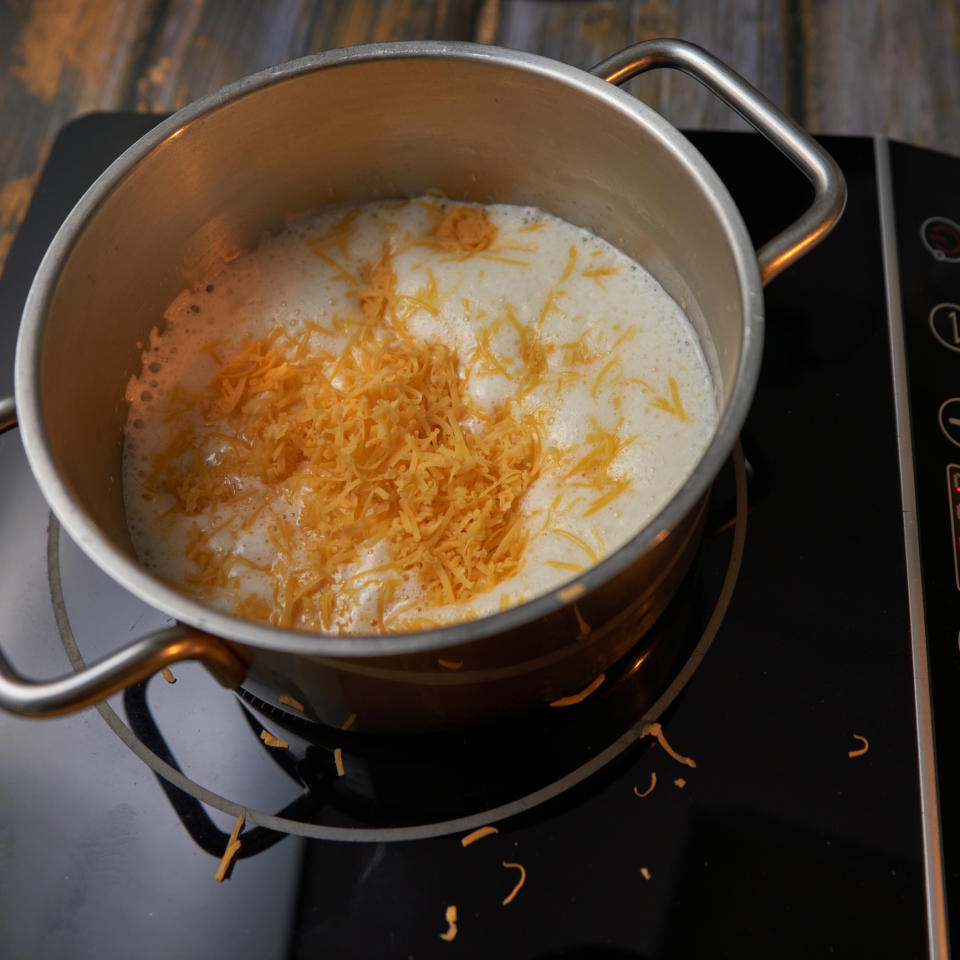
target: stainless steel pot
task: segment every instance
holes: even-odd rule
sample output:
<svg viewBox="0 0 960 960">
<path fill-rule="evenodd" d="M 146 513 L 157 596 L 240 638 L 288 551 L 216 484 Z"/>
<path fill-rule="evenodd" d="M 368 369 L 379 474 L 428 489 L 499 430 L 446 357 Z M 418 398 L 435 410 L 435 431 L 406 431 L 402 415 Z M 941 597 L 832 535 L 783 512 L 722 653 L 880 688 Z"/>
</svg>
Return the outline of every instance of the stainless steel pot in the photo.
<svg viewBox="0 0 960 960">
<path fill-rule="evenodd" d="M 673 39 L 637 44 L 587 72 L 539 56 L 473 44 L 423 42 L 371 45 L 312 56 L 257 74 L 179 111 L 130 148 L 97 180 L 68 217 L 42 261 L 25 306 L 16 355 L 15 398 L 0 404 L 3 427 L 19 422 L 27 455 L 41 491 L 71 537 L 108 574 L 143 600 L 174 617 L 179 625 L 135 642 L 75 675 L 48 682 L 25 681 L 0 655 L 0 708 L 27 715 L 49 715 L 79 709 L 182 658 L 200 659 L 229 687 L 242 686 L 268 702 L 335 726 L 355 714 L 354 730 L 401 732 L 465 725 L 551 701 L 578 690 L 635 644 L 669 600 L 695 553 L 710 484 L 728 455 L 748 410 L 760 365 L 763 319 L 762 286 L 826 235 L 842 211 L 846 192 L 838 167 L 813 140 L 738 76 L 700 49 Z M 617 552 L 564 587 L 514 609 L 477 621 L 419 633 L 361 638 L 309 635 L 244 621 L 208 608 L 148 574 L 135 559 L 125 524 L 120 480 L 126 381 L 139 367 L 139 348 L 171 299 L 225 257 L 281 225 L 286 212 L 421 193 L 430 187 L 460 199 L 535 204 L 601 235 L 647 267 L 684 308 L 699 333 L 714 376 L 721 416 L 718 430 L 697 468 L 661 513 Z M 815 198 L 807 213 L 755 255 L 741 218 L 717 175 L 676 128 L 616 86 L 640 72 L 666 65 L 695 76 L 780 148 L 814 184 Z"/>
</svg>

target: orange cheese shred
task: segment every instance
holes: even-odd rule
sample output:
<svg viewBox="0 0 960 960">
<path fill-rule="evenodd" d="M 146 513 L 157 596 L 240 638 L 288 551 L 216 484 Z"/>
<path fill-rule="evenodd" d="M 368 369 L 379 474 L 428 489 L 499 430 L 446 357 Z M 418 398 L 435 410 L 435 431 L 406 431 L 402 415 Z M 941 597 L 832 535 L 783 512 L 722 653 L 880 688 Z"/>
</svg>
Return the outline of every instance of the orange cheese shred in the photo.
<svg viewBox="0 0 960 960">
<path fill-rule="evenodd" d="M 862 743 L 862 747 L 849 751 L 848 756 L 853 758 L 865 755 L 869 749 L 869 742 L 867 738 L 859 734 L 854 733 L 852 737 Z"/>
<path fill-rule="evenodd" d="M 526 870 L 520 863 L 512 862 L 502 861 L 503 868 L 508 868 L 517 869 L 520 874 L 519 878 L 515 886 L 505 898 L 501 901 L 503 905 L 508 905 L 515 897 L 526 881 Z"/>
<path fill-rule="evenodd" d="M 445 911 L 445 919 L 448 925 L 448 929 L 439 934 L 440 938 L 447 942 L 451 942 L 457 936 L 458 930 L 458 914 L 456 905 L 449 905 Z"/>
<path fill-rule="evenodd" d="M 285 501 L 299 510 L 299 527 L 280 518 L 268 530 L 277 554 L 265 571 L 273 584 L 274 604 L 252 596 L 240 599 L 244 614 L 277 626 L 325 630 L 337 629 L 337 601 L 351 591 L 336 572 L 374 544 L 388 543 L 390 558 L 384 582 L 416 581 L 423 586 L 423 607 L 466 601 L 517 572 L 528 535 L 520 506 L 524 493 L 542 469 L 538 425 L 530 415 L 515 416 L 505 405 L 491 412 L 478 408 L 463 388 L 454 354 L 442 343 L 413 344 L 391 329 L 376 336 L 369 330 L 335 362 L 322 353 L 291 360 L 280 346 L 281 333 L 250 343 L 221 367 L 200 399 L 183 400 L 179 414 L 199 416 L 203 424 L 186 436 L 174 433 L 149 482 L 174 498 L 176 511 L 190 518 L 208 509 L 227 514 L 231 519 L 203 530 L 196 526 L 188 555 L 197 569 L 187 580 L 200 596 L 234 581 L 241 551 L 222 544 L 225 527 L 235 540 L 264 509 Z M 392 268 L 384 260 L 370 270 L 359 302 L 370 324 L 393 311 Z M 393 624 L 380 605 L 378 631 L 390 632 Z M 491 491 L 485 498 L 474 495 L 479 488 Z"/>
<path fill-rule="evenodd" d="M 441 198 L 416 201 L 431 213 L 432 230 L 420 239 L 387 230 L 375 261 L 352 259 L 350 243 L 359 209 L 349 211 L 327 231 L 306 241 L 319 262 L 345 285 L 344 308 L 321 325 L 308 319 L 294 332 L 279 324 L 263 337 L 244 341 L 231 352 L 223 340 L 205 348 L 216 369 L 203 388 L 174 388 L 163 414 L 171 432 L 144 482 L 144 496 L 172 502 L 164 516 L 189 526 L 186 587 L 201 598 L 222 597 L 241 616 L 283 628 L 324 632 L 388 633 L 439 626 L 428 617 L 432 608 L 468 603 L 519 573 L 532 535 L 527 490 L 549 469 L 582 493 L 564 506 L 586 518 L 606 508 L 630 489 L 619 454 L 636 439 L 593 423 L 584 441 L 569 449 L 541 448 L 546 429 L 542 406 L 534 414 L 522 400 L 536 389 L 564 389 L 565 377 L 580 378 L 595 398 L 634 382 L 650 395 L 649 404 L 683 419 L 688 418 L 673 376 L 662 394 L 625 374 L 614 348 L 637 333 L 629 324 L 613 347 L 581 323 L 573 343 L 556 343 L 549 329 L 569 299 L 564 288 L 579 260 L 575 245 L 541 305 L 524 305 L 537 319 L 520 323 L 518 307 L 500 299 L 486 311 L 464 297 L 464 308 L 476 321 L 474 354 L 460 358 L 450 346 L 414 337 L 407 322 L 420 312 L 437 317 L 455 288 L 441 291 L 433 270 L 414 292 L 398 290 L 397 255 L 420 245 L 455 262 L 475 258 L 528 267 L 520 254 L 537 249 L 514 238 L 503 239 L 483 207 L 447 204 Z M 514 398 L 490 410 L 467 389 L 472 377 L 503 376 L 517 386 Z M 577 575 L 606 552 L 571 531 L 552 531 L 580 549 L 584 557 L 546 559 L 549 566 Z M 265 541 L 269 558 L 256 562 L 243 553 L 250 539 Z M 581 272 L 599 283 L 620 269 L 595 265 Z M 343 336 L 347 346 L 321 347 L 323 335 Z M 376 600 L 368 597 L 370 574 L 376 574 Z M 562 350 L 566 367 L 558 372 L 553 357 Z M 303 713 L 299 700 L 281 697 L 280 701 Z M 461 664 L 440 660 L 440 666 L 457 670 Z M 375 554 L 375 569 L 362 567 Z"/>
<path fill-rule="evenodd" d="M 494 835 L 499 832 L 495 826 L 489 825 L 481 827 L 462 837 L 461 842 L 462 846 L 466 847 L 479 840 L 487 836 Z"/>
<path fill-rule="evenodd" d="M 656 772 L 652 770 L 651 774 L 651 778 L 649 787 L 641 793 L 636 786 L 633 787 L 633 791 L 638 798 L 643 798 L 649 795 L 654 789 L 657 783 Z"/>
<path fill-rule="evenodd" d="M 235 859 L 241 847 L 239 836 L 245 824 L 245 817 L 241 813 L 235 822 L 227 843 L 225 851 L 219 863 L 214 879 L 218 882 L 222 882 L 229 877 Z"/>
<path fill-rule="evenodd" d="M 678 762 L 693 768 L 697 767 L 695 761 L 689 757 L 683 756 L 678 753 L 671 747 L 663 733 L 661 724 L 657 722 L 646 724 L 641 732 L 641 736 L 651 736 L 655 738 L 668 755 Z"/>
<path fill-rule="evenodd" d="M 342 748 L 338 747 L 334 749 L 334 757 L 335 767 L 338 777 L 342 777 L 345 773 L 342 756 Z"/>
<path fill-rule="evenodd" d="M 305 710 L 304 705 L 298 700 L 288 695 L 284 694 L 279 697 L 279 701 L 280 703 L 291 707 L 300 712 L 304 712 Z"/>
<path fill-rule="evenodd" d="M 172 672 L 168 667 L 164 667 L 161 672 L 161 674 L 166 682 L 170 684 L 176 683 L 176 678 Z"/>
<path fill-rule="evenodd" d="M 271 734 L 267 730 L 263 729 L 260 734 L 260 738 L 268 747 L 281 749 L 285 749 L 289 748 L 289 743 Z"/>
<path fill-rule="evenodd" d="M 475 253 L 486 250 L 493 244 L 498 232 L 497 227 L 491 223 L 486 212 L 483 208 L 468 206 L 451 206 L 436 225 L 435 236 L 442 250 L 451 252 Z"/>
</svg>

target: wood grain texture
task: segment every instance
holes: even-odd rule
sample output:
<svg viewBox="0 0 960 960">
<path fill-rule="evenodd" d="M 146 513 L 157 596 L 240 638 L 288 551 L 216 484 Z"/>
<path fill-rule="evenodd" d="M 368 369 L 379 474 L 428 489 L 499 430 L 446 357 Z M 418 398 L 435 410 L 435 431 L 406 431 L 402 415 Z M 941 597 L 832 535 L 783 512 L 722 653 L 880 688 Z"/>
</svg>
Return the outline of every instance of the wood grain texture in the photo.
<svg viewBox="0 0 960 960">
<path fill-rule="evenodd" d="M 586 68 L 631 42 L 655 36 L 679 36 L 701 44 L 727 62 L 814 132 L 882 134 L 960 154 L 960 14 L 956 0 L 268 0 L 0 0 L 0 268 L 57 130 L 70 119 L 89 111 L 122 109 L 167 112 L 250 73 L 311 52 L 363 42 L 421 38 L 479 40 L 536 52 Z M 728 129 L 743 123 L 693 81 L 672 71 L 658 71 L 632 81 L 628 88 L 679 126 Z"/>
<path fill-rule="evenodd" d="M 809 50 L 810 67 L 807 80 L 809 123 L 821 132 L 866 134 L 880 132 L 903 140 L 960 154 L 960 6 L 953 0 L 916 0 L 907 4 L 894 0 L 878 0 L 872 3 L 827 3 L 805 0 L 803 19 Z"/>
<path fill-rule="evenodd" d="M 664 36 L 682 37 L 714 53 L 803 123 L 806 117 L 789 98 L 790 76 L 803 66 L 795 63 L 797 51 L 791 42 L 784 9 L 791 6 L 778 0 L 608 0 L 586 4 L 572 4 L 557 0 L 506 0 L 497 43 L 540 52 L 586 69 L 630 42 Z M 697 82 L 674 71 L 658 71 L 631 81 L 625 88 L 679 126 L 691 128 L 747 129 L 744 123 Z"/>
</svg>

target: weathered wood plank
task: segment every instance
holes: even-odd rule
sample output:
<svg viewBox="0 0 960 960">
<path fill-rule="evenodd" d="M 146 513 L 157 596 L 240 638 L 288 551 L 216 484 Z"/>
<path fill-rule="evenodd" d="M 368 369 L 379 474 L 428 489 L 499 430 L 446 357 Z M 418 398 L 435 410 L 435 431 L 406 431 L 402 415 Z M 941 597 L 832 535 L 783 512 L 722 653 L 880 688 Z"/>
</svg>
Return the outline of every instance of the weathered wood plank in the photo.
<svg viewBox="0 0 960 960">
<path fill-rule="evenodd" d="M 493 37 L 497 20 L 497 0 L 276 0 L 270 3 L 221 0 L 11 0 L 0 0 L 0 269 L 55 134 L 67 120 L 93 110 L 130 109 L 167 112 L 253 72 L 311 52 L 358 43 L 405 39 L 480 39 Z"/>
<path fill-rule="evenodd" d="M 879 0 L 873 3 L 821 3 L 804 0 L 802 5 L 808 64 L 806 81 L 811 126 L 822 132 L 862 134 L 884 133 L 903 140 L 960 154 L 960 6 L 952 0 Z"/>
<path fill-rule="evenodd" d="M 147 0 L 79 0 L 75 3 L 63 3 L 58 0 L 39 0 L 31 5 L 6 1 L 0 7 L 0 224 L 0 267 L 32 193 L 32 189 L 57 130 L 71 118 L 92 110 L 118 107 L 128 80 L 130 68 L 152 4 Z"/>
<path fill-rule="evenodd" d="M 568 3 L 563 0 L 504 0 L 497 43 L 536 52 L 586 69 L 629 43 L 660 36 L 679 36 L 701 45 L 740 72 L 776 102 L 784 104 L 784 84 L 781 50 L 780 3 L 775 0 L 679 0 L 670 4 L 653 0 L 601 0 L 591 3 Z M 738 129 L 744 124 L 695 81 L 673 71 L 658 71 L 632 81 L 626 88 L 679 126 Z"/>
<path fill-rule="evenodd" d="M 273 4 L 245 5 L 245 15 L 237 16 L 237 4 L 209 1 L 201 5 L 189 0 L 174 0 L 148 53 L 146 70 L 139 79 L 131 106 L 139 109 L 172 110 L 255 71 L 313 52 L 361 43 L 416 39 L 471 39 L 480 3 L 470 0 L 439 0 L 427 3 L 416 0 L 325 0 L 282 0 Z"/>
<path fill-rule="evenodd" d="M 960 123 L 955 122 L 960 95 L 960 9 L 954 0 L 605 0 L 219 0 L 0 0 L 0 268 L 55 133 L 69 119 L 92 110 L 135 109 L 165 112 L 264 67 L 312 52 L 356 43 L 403 39 L 477 39 L 536 52 L 586 68 L 628 43 L 653 36 L 681 36 L 707 47 L 815 132 L 879 133 L 960 154 Z M 631 82 L 628 88 L 681 127 L 737 128 L 742 123 L 695 82 L 672 71 L 659 71 Z"/>
</svg>

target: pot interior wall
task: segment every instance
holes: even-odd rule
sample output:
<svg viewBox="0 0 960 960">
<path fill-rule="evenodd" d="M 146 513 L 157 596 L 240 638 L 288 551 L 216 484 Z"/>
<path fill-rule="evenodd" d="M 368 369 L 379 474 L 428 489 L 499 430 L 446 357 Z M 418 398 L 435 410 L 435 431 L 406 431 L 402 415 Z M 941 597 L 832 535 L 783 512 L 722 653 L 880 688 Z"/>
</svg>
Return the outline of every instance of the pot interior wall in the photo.
<svg viewBox="0 0 960 960">
<path fill-rule="evenodd" d="M 108 538 L 130 551 L 123 512 L 120 471 L 126 382 L 139 368 L 140 349 L 171 299 L 228 256 L 254 245 L 263 232 L 281 227 L 284 215 L 324 205 L 414 195 L 434 187 L 453 198 L 534 204 L 595 231 L 646 265 L 684 307 L 708 345 L 721 406 L 727 403 L 735 380 L 742 339 L 742 293 L 728 235 L 711 196 L 695 179 L 669 140 L 649 128 L 626 97 L 613 89 L 597 92 L 574 71 L 500 63 L 493 59 L 430 58 L 366 60 L 300 73 L 223 103 L 161 141 L 106 194 L 68 253 L 44 321 L 39 393 L 49 446 L 71 495 Z"/>
</svg>

